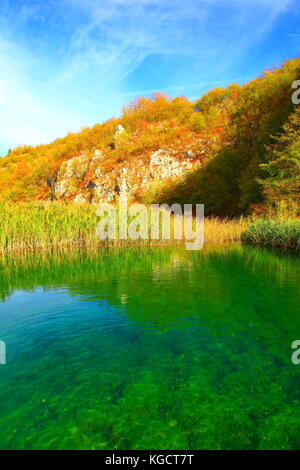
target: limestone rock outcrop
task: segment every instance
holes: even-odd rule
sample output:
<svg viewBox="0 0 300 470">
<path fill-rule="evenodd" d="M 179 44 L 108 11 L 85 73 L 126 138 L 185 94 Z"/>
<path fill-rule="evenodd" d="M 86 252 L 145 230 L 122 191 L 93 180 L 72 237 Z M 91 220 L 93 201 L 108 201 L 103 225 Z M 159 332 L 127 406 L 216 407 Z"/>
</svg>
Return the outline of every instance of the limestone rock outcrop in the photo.
<svg viewBox="0 0 300 470">
<path fill-rule="evenodd" d="M 55 199 L 73 200 L 75 202 L 89 202 L 95 204 L 117 200 L 123 198 L 134 200 L 137 192 L 145 194 L 149 188 L 153 184 L 157 187 L 168 180 L 178 182 L 190 171 L 202 165 L 201 150 L 197 156 L 194 151 L 187 149 L 180 153 L 174 149 L 166 148 L 161 148 L 146 156 L 142 155 L 134 160 L 129 159 L 108 167 L 106 163 L 107 157 L 100 149 L 95 149 L 93 153 L 76 156 L 62 163 L 61 167 L 57 175 L 54 189 Z M 125 129 L 121 126 L 117 126 L 117 135 L 124 135 Z"/>
</svg>

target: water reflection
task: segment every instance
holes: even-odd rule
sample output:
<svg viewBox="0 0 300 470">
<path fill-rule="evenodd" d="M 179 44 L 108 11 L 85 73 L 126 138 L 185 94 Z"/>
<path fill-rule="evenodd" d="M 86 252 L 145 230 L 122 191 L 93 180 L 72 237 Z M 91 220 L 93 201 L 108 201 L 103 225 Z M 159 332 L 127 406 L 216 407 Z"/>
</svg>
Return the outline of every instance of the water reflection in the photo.
<svg viewBox="0 0 300 470">
<path fill-rule="evenodd" d="M 0 337 L 8 346 L 8 364 L 1 369 L 0 396 L 0 448 L 140 448 L 185 449 L 210 448 L 300 448 L 299 394 L 297 384 L 300 369 L 290 363 L 291 343 L 300 336 L 299 293 L 300 264 L 298 259 L 248 247 L 232 246 L 192 253 L 178 248 L 103 250 L 97 254 L 84 251 L 72 254 L 1 259 L 0 292 L 3 301 L 0 307 Z"/>
</svg>

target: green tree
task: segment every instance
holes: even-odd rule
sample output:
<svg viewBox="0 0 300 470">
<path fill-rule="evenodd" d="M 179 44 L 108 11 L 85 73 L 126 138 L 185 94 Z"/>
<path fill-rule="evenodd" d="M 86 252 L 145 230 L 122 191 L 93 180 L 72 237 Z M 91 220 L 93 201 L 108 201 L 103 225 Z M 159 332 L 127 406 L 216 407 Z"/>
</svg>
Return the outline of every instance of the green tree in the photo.
<svg viewBox="0 0 300 470">
<path fill-rule="evenodd" d="M 283 128 L 283 133 L 279 136 L 274 138 L 275 142 L 267 147 L 269 162 L 261 165 L 265 178 L 260 181 L 264 188 L 264 193 L 267 199 L 272 203 L 279 203 L 283 200 L 299 200 L 300 194 L 300 108 L 298 108 L 290 116 Z"/>
</svg>

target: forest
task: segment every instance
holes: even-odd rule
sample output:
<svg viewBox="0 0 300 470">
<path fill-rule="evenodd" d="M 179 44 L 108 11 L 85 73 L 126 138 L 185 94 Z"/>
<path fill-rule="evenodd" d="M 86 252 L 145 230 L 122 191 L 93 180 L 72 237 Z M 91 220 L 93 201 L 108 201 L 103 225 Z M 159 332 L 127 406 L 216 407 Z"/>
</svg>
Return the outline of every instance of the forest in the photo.
<svg viewBox="0 0 300 470">
<path fill-rule="evenodd" d="M 77 133 L 72 133 L 49 144 L 33 147 L 25 145 L 11 150 L 0 162 L 0 200 L 14 202 L 40 200 L 49 200 L 50 194 L 47 179 L 54 178 L 63 162 L 78 155 L 98 149 L 104 151 L 107 167 L 126 159 L 133 166 L 136 158 L 158 149 L 173 146 L 178 151 L 199 146 L 199 139 L 210 144 L 203 160 L 204 165 L 198 170 L 190 174 L 180 183 L 161 187 L 157 194 L 151 194 L 151 202 L 196 202 L 205 204 L 207 215 L 227 216 L 231 217 L 255 212 L 259 213 L 271 207 L 298 205 L 300 180 L 300 109 L 292 101 L 292 85 L 300 76 L 300 58 L 285 61 L 282 66 L 266 71 L 259 77 L 243 85 L 233 84 L 225 88 L 217 87 L 207 92 L 199 99 L 193 102 L 182 96 L 174 98 L 158 93 L 150 97 L 139 97 L 123 108 L 121 116 L 89 128 L 83 128 Z M 116 150 L 111 144 L 116 127 L 120 124 L 125 128 L 127 137 Z"/>
<path fill-rule="evenodd" d="M 200 165 L 178 179 L 158 181 L 154 188 L 149 184 L 143 194 L 136 194 L 137 201 L 147 203 L 199 203 L 205 205 L 206 227 L 206 239 L 214 242 L 239 241 L 295 250 L 300 250 L 299 198 L 300 194 L 300 108 L 292 98 L 295 93 L 294 85 L 300 75 L 300 58 L 285 61 L 282 66 L 266 71 L 259 77 L 243 85 L 233 84 L 225 88 L 216 87 L 193 102 L 182 96 L 174 98 L 158 93 L 150 97 L 139 97 L 123 108 L 121 116 L 68 135 L 49 144 L 33 147 L 26 145 L 10 150 L 6 156 L 0 159 L 0 203 L 2 219 L 0 230 L 0 251 L 9 251 L 79 244 L 94 245 L 96 218 L 93 204 L 72 204 L 72 195 L 56 202 L 49 181 L 55 181 L 63 163 L 83 155 L 88 159 L 98 151 L 104 157 L 101 170 L 112 176 L 116 165 L 126 166 L 127 170 L 144 164 L 144 157 L 160 149 L 168 149 L 180 156 L 190 153 L 200 156 Z M 116 146 L 116 129 L 120 125 L 126 131 L 119 136 Z M 90 186 L 87 173 L 79 186 Z"/>
</svg>

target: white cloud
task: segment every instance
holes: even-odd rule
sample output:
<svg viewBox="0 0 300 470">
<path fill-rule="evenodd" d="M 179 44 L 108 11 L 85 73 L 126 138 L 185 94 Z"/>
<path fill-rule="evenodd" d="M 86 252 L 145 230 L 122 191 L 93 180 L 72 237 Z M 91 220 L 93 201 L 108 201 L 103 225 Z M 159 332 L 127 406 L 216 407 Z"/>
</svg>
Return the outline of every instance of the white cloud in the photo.
<svg viewBox="0 0 300 470">
<path fill-rule="evenodd" d="M 37 64 L 32 56 L 16 45 L 4 40 L 0 37 L 0 52 L 2 59 L 0 65 L 0 76 L 2 77 L 0 83 L 0 141 L 1 145 L 0 154 L 6 151 L 8 146 L 11 147 L 24 144 L 36 144 L 50 141 L 70 129 L 79 128 L 80 124 L 79 116 L 74 116 L 74 112 L 69 109 L 65 108 L 62 101 L 59 107 L 56 103 L 49 101 L 49 84 L 45 82 L 42 86 L 30 73 L 30 67 Z"/>
<path fill-rule="evenodd" d="M 69 44 L 70 61 L 66 70 L 61 79 L 69 80 L 76 74 L 83 74 L 87 70 L 95 72 L 100 83 L 113 85 L 119 83 L 133 71 L 151 54 L 186 56 L 204 65 L 210 60 L 217 59 L 215 67 L 220 68 L 220 72 L 227 68 L 254 43 L 261 40 L 272 27 L 279 15 L 294 3 L 293 0 L 184 0 L 113 0 L 64 0 L 68 8 L 77 10 L 85 16 L 86 20 L 74 33 Z M 225 18 L 219 17 L 219 8 L 229 12 Z"/>
</svg>

